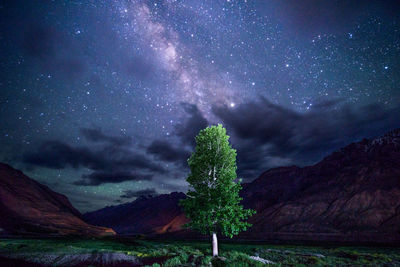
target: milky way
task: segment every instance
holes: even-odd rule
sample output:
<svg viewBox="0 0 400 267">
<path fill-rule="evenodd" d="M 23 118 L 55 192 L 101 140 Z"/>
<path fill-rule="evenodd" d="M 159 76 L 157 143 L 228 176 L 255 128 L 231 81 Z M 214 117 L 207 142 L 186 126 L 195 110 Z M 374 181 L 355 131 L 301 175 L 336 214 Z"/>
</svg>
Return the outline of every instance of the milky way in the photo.
<svg viewBox="0 0 400 267">
<path fill-rule="evenodd" d="M 223 123 L 231 137 L 232 144 L 238 151 L 238 175 L 249 182 L 268 168 L 294 164 L 302 166 L 315 163 L 330 153 L 351 142 L 374 136 L 399 127 L 400 109 L 400 8 L 396 1 L 235 1 L 181 1 L 167 0 L 163 1 L 47 1 L 39 4 L 33 1 L 10 1 L 0 4 L 1 35 L 0 86 L 0 161 L 8 163 L 56 191 L 66 194 L 75 206 L 84 211 L 133 200 L 143 194 L 157 194 L 186 190 L 187 158 L 193 150 L 195 136 L 200 129 L 215 123 Z"/>
<path fill-rule="evenodd" d="M 228 104 L 235 103 L 234 91 L 227 80 L 228 73 L 222 74 L 217 71 L 213 73 L 200 70 L 199 63 L 195 57 L 196 53 L 179 41 L 179 34 L 170 26 L 164 22 L 157 21 L 157 11 L 150 11 L 148 4 L 133 2 L 126 5 L 122 5 L 119 9 L 126 21 L 124 29 L 127 37 L 140 40 L 141 49 L 148 51 L 155 61 L 157 66 L 166 72 L 167 78 L 172 83 L 165 90 L 166 100 L 172 102 L 182 101 L 195 104 L 204 112 L 209 111 L 211 104 L 216 103 Z M 175 4 L 167 3 L 165 6 L 167 12 L 174 8 Z M 171 13 L 167 13 L 167 17 L 176 15 L 174 11 Z M 153 3 L 153 7 L 157 7 L 157 3 Z M 210 60 L 210 65 L 214 63 L 214 60 Z M 193 32 L 190 37 L 194 36 Z"/>
</svg>

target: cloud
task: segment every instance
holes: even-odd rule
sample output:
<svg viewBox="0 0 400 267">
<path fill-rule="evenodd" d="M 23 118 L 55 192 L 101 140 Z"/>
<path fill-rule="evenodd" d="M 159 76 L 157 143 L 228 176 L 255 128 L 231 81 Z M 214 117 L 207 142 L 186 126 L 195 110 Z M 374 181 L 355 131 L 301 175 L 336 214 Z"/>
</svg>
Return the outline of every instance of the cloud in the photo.
<svg viewBox="0 0 400 267">
<path fill-rule="evenodd" d="M 302 166 L 316 163 L 330 153 L 364 137 L 372 137 L 380 135 L 389 130 L 400 126 L 397 119 L 400 115 L 400 107 L 388 109 L 379 105 L 366 105 L 356 109 L 348 105 L 341 99 L 335 99 L 315 103 L 312 109 L 306 112 L 299 112 L 270 102 L 263 97 L 255 101 L 242 104 L 234 108 L 225 105 L 213 106 L 212 111 L 217 118 L 221 119 L 231 138 L 231 143 L 237 151 L 238 176 L 246 180 L 251 180 L 267 169 L 275 167 L 294 165 Z M 183 145 L 193 148 L 195 144 L 195 137 L 201 129 L 207 127 L 209 123 L 199 110 L 196 105 L 185 103 L 184 108 L 189 116 L 187 120 L 176 126 L 175 134 Z M 154 140 L 147 149 L 147 153 L 155 155 L 158 159 L 168 162 L 182 162 L 184 167 L 190 152 L 180 148 L 166 141 Z"/>
<path fill-rule="evenodd" d="M 233 146 L 237 151 L 237 164 L 238 168 L 237 171 L 238 177 L 243 179 L 245 181 L 250 181 L 259 176 L 263 172 L 271 168 L 284 166 L 288 166 L 296 164 L 292 157 L 288 157 L 284 155 L 280 156 L 276 155 L 272 155 L 269 153 L 268 146 L 256 145 L 251 141 L 241 140 L 233 141 Z"/>
<path fill-rule="evenodd" d="M 100 130 L 102 129 L 88 128 L 81 128 L 80 131 L 85 138 L 90 141 L 95 142 L 106 142 L 116 146 L 129 145 L 131 144 L 132 140 L 133 139 L 129 136 L 112 136 L 106 135 Z"/>
<path fill-rule="evenodd" d="M 95 186 L 100 185 L 106 183 L 118 183 L 128 181 L 135 181 L 152 180 L 153 175 L 149 174 L 131 173 L 132 172 L 118 171 L 114 172 L 112 171 L 106 172 L 108 171 L 96 171 L 87 175 L 83 175 L 81 180 L 76 181 L 73 183 L 74 185 L 91 186 Z"/>
<path fill-rule="evenodd" d="M 177 148 L 173 146 L 168 142 L 163 140 L 155 140 L 149 145 L 147 149 L 147 153 L 155 155 L 155 156 L 161 160 L 168 162 L 176 162 L 182 165 L 182 166 L 187 167 L 187 159 L 189 158 L 190 154 L 189 152 L 184 149 L 180 148 Z"/>
<path fill-rule="evenodd" d="M 179 139 L 178 144 L 173 144 L 165 140 L 154 140 L 147 148 L 147 153 L 153 155 L 157 158 L 163 161 L 168 162 L 172 162 L 180 164 L 182 168 L 187 168 L 187 160 L 190 156 L 190 152 L 184 147 L 189 146 L 192 151 L 195 146 L 195 138 L 199 131 L 207 127 L 209 124 L 207 120 L 201 113 L 197 106 L 193 104 L 186 103 L 182 103 L 184 110 L 188 116 L 183 122 L 176 125 L 174 133 Z"/>
<path fill-rule="evenodd" d="M 182 103 L 183 107 L 185 111 L 190 117 L 183 123 L 177 125 L 175 129 L 175 133 L 181 140 L 183 144 L 192 146 L 193 148 L 195 145 L 195 138 L 199 131 L 207 127 L 209 124 L 206 118 L 202 115 L 200 111 L 196 105 L 187 103 Z"/>
<path fill-rule="evenodd" d="M 159 173 L 164 174 L 167 172 L 164 168 L 145 156 L 123 148 L 119 146 L 107 146 L 99 150 L 93 150 L 84 146 L 78 147 L 74 147 L 59 141 L 45 141 L 38 147 L 36 151 L 30 152 L 23 155 L 22 161 L 29 166 L 38 166 L 53 169 L 63 169 L 69 167 L 76 168 L 87 168 L 93 171 L 91 174 L 82 176 L 82 180 L 75 183 L 81 185 L 98 185 L 102 183 L 117 183 L 129 180 L 147 180 L 151 179 L 150 173 Z"/>
<path fill-rule="evenodd" d="M 119 196 L 122 198 L 135 198 L 143 196 L 153 196 L 158 195 L 158 194 L 155 188 L 149 188 L 145 189 L 136 191 L 130 190 L 125 190 L 123 195 Z"/>
<path fill-rule="evenodd" d="M 69 145 L 59 141 L 46 141 L 41 144 L 37 150 L 37 151 L 25 153 L 23 156 L 23 162 L 33 165 L 55 169 L 63 169 L 67 167 L 79 168 L 80 167 L 86 167 L 92 169 L 98 169 L 103 168 L 103 166 L 107 165 L 105 158 L 91 151 L 86 147 L 73 147 Z"/>
<path fill-rule="evenodd" d="M 400 108 L 398 107 L 388 110 L 378 105 L 369 105 L 356 109 L 344 104 L 334 103 L 321 103 L 308 112 L 299 112 L 274 104 L 261 97 L 258 101 L 242 104 L 233 109 L 226 106 L 214 106 L 213 111 L 215 115 L 222 119 L 229 132 L 234 134 L 234 144 L 238 149 L 238 156 L 239 170 L 249 171 L 253 168 L 260 172 L 270 167 L 275 167 L 280 165 L 297 164 L 301 165 L 314 163 L 331 152 L 360 139 L 379 135 L 391 129 L 399 127 Z"/>
</svg>

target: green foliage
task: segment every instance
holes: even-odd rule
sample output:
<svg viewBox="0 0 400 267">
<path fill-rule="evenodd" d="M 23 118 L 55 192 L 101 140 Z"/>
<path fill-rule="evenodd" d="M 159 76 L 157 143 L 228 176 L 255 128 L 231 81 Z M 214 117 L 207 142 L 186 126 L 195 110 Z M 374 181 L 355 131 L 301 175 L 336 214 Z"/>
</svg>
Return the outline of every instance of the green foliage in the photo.
<svg viewBox="0 0 400 267">
<path fill-rule="evenodd" d="M 187 194 L 187 198 L 181 201 L 186 215 L 192 221 L 186 226 L 197 230 L 204 234 L 219 233 L 231 238 L 252 225 L 246 222 L 246 219 L 256 212 L 249 209 L 244 209 L 240 202 L 239 192 L 241 189 L 240 181 L 236 182 L 237 178 L 236 171 L 236 150 L 232 148 L 229 142 L 229 136 L 226 135 L 226 131 L 220 123 L 218 126 L 212 126 L 200 131 L 196 138 L 196 146 L 195 151 L 191 156 L 188 161 L 189 166 L 191 171 L 187 179 L 190 185 L 190 189 Z"/>
<path fill-rule="evenodd" d="M 200 266 L 210 266 L 212 259 L 212 257 L 210 256 L 206 256 L 202 257 L 202 258 L 200 262 Z"/>
<path fill-rule="evenodd" d="M 175 257 L 173 258 L 169 259 L 162 265 L 166 267 L 180 266 L 182 263 L 180 257 Z"/>
<path fill-rule="evenodd" d="M 210 246 L 208 242 L 197 242 L 167 241 L 159 242 L 153 241 L 121 242 L 117 240 L 51 239 L 0 239 L 0 255 L 12 255 L 17 258 L 34 261 L 51 267 L 58 264 L 46 261 L 50 256 L 54 256 L 73 255 L 91 253 L 94 249 L 99 253 L 109 253 L 113 252 L 126 253 L 135 256 L 139 254 L 146 257 L 139 257 L 139 260 L 154 259 L 153 267 L 162 266 L 211 266 L 212 256 L 205 256 L 210 254 Z M 400 266 L 400 248 L 396 247 L 349 247 L 285 245 L 251 244 L 245 244 L 232 242 L 228 243 L 221 242 L 222 251 L 221 256 L 227 260 L 219 263 L 228 267 L 233 266 L 262 266 L 260 262 L 252 260 L 249 256 L 257 256 L 274 262 L 273 266 L 391 266 Z"/>
</svg>

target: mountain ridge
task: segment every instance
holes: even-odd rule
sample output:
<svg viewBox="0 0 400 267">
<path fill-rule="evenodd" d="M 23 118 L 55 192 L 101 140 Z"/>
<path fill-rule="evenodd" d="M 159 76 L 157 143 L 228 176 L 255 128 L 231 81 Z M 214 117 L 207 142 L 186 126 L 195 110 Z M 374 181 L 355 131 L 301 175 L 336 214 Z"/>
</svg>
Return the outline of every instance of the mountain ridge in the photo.
<svg viewBox="0 0 400 267">
<path fill-rule="evenodd" d="M 350 240 L 372 241 L 380 237 L 400 241 L 400 129 L 396 129 L 380 137 L 354 142 L 327 156 L 314 165 L 302 167 L 295 166 L 281 167 L 270 169 L 264 172 L 256 179 L 249 183 L 245 183 L 241 192 L 243 206 L 257 210 L 257 214 L 250 218 L 249 222 L 254 225 L 248 231 L 240 234 L 239 238 L 247 239 L 262 240 L 270 239 L 279 236 L 284 239 L 299 239 L 310 240 L 319 238 L 333 240 L 346 238 Z M 182 229 L 183 220 L 175 219 L 183 214 L 179 206 L 174 206 L 177 201 L 172 201 L 165 214 L 169 208 L 174 210 L 173 218 L 164 227 L 174 220 L 177 222 L 169 233 L 186 233 Z M 94 224 L 103 225 L 101 216 L 97 217 L 95 210 L 89 219 L 86 213 L 83 218 Z M 159 234 L 156 229 L 161 229 L 163 225 L 158 225 L 149 232 L 148 228 L 146 234 Z M 141 232 L 130 231 L 129 227 L 118 233 L 125 234 L 140 234 Z M 156 208 L 157 197 L 153 197 L 148 208 L 152 205 Z M 135 201 L 129 205 L 135 205 Z"/>
<path fill-rule="evenodd" d="M 66 196 L 56 192 L 23 174 L 20 170 L 17 170 L 6 164 L 0 162 L 0 226 L 3 234 L 20 235 L 55 236 L 64 236 L 69 235 L 98 237 L 116 235 L 112 229 L 90 225 L 83 221 L 82 216 L 78 210 L 73 207 Z"/>
</svg>

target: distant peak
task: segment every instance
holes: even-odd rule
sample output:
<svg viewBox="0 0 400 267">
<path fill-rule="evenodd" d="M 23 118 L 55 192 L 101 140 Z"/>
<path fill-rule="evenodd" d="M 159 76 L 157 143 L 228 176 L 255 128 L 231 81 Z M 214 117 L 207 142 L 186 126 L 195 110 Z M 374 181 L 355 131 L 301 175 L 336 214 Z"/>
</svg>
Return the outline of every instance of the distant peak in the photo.
<svg viewBox="0 0 400 267">
<path fill-rule="evenodd" d="M 400 145 L 400 128 L 396 129 L 395 129 L 379 137 L 375 138 L 371 140 L 370 145 L 374 146 L 379 145 L 387 145 L 389 144 Z"/>
</svg>

